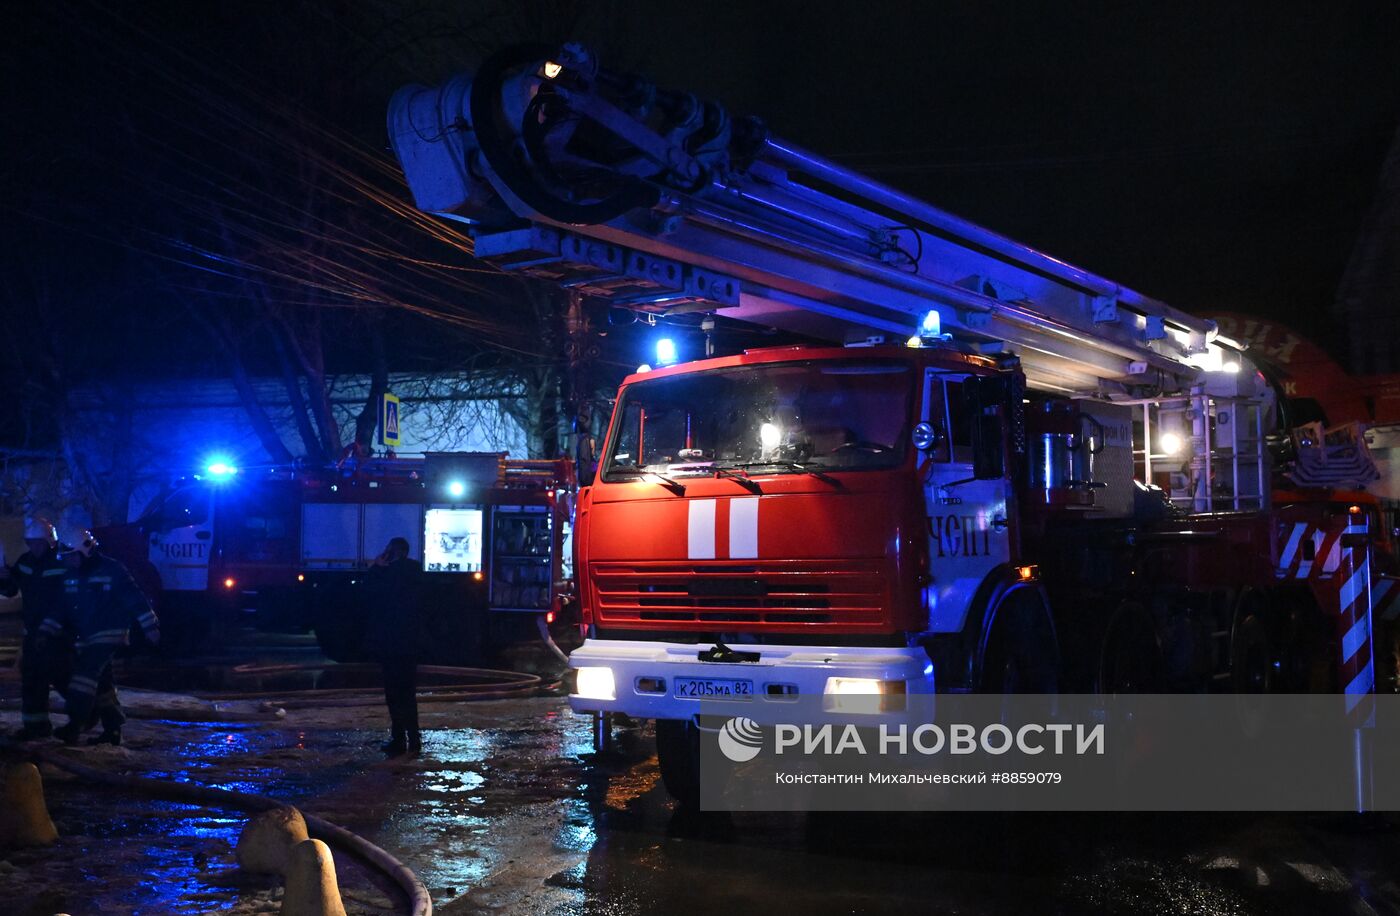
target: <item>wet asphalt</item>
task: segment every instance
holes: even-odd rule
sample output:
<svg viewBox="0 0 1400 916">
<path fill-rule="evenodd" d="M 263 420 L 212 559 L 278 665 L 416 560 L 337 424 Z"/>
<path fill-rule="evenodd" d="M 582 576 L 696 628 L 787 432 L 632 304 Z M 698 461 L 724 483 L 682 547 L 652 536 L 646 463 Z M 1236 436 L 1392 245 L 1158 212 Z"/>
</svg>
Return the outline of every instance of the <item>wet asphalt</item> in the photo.
<svg viewBox="0 0 1400 916">
<path fill-rule="evenodd" d="M 660 785 L 652 740 L 646 728 L 622 732 L 617 755 L 601 759 L 592 752 L 588 720 L 571 714 L 560 697 L 424 705 L 427 750 L 420 760 L 383 762 L 376 749 L 386 718 L 378 707 L 292 710 L 281 720 L 192 723 L 149 718 L 132 721 L 124 748 L 71 750 L 87 764 L 274 795 L 360 833 L 404 860 L 429 887 L 439 913 L 755 913 L 1312 914 L 1400 913 L 1400 832 L 1382 820 L 1329 815 L 698 814 L 677 810 Z M 239 813 L 123 797 L 56 778 L 50 784 L 50 807 L 65 839 L 57 849 L 0 859 L 0 888 L 16 912 L 127 913 L 277 912 L 275 884 L 238 875 L 230 853 L 243 819 Z M 394 891 L 348 861 L 340 865 L 351 913 L 386 911 Z"/>
</svg>

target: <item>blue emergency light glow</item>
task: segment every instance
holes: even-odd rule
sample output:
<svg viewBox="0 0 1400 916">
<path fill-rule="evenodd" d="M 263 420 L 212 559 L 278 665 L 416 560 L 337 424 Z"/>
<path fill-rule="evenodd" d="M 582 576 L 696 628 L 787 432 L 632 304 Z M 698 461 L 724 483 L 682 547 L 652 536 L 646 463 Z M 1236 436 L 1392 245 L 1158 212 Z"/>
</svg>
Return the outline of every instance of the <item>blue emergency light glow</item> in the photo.
<svg viewBox="0 0 1400 916">
<path fill-rule="evenodd" d="M 465 483 L 461 481 L 451 481 L 447 487 L 448 494 L 455 498 L 459 498 L 465 495 L 466 489 Z"/>
<path fill-rule="evenodd" d="M 238 468 L 226 460 L 221 458 L 217 458 L 210 461 L 206 467 L 207 474 L 216 479 L 227 479 L 238 473 Z"/>
<path fill-rule="evenodd" d="M 656 344 L 656 361 L 657 365 L 662 366 L 672 365 L 678 361 L 678 350 L 675 341 L 670 338 L 660 338 Z"/>
<path fill-rule="evenodd" d="M 941 317 L 938 311 L 934 310 L 929 310 L 922 319 L 919 328 L 919 335 L 922 337 L 936 337 L 941 336 Z"/>
</svg>

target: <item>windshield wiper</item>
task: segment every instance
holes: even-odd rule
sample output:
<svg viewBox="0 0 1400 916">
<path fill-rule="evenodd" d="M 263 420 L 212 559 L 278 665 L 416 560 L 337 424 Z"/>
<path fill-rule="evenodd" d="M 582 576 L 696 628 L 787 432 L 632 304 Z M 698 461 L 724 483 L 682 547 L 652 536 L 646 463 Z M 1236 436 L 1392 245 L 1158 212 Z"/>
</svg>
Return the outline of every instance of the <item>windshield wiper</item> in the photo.
<svg viewBox="0 0 1400 916">
<path fill-rule="evenodd" d="M 810 475 L 834 487 L 843 487 L 842 483 L 837 479 L 814 467 L 789 460 L 777 459 L 735 463 L 730 468 L 741 469 L 756 467 L 780 467 L 791 471 Z"/>
<path fill-rule="evenodd" d="M 731 467 L 712 465 L 711 469 L 718 476 L 734 480 L 746 489 L 755 494 L 762 495 L 762 487 L 756 482 L 749 478 L 747 474 L 740 470 Z"/>
<path fill-rule="evenodd" d="M 687 491 L 685 485 L 676 480 L 657 472 L 639 469 L 616 469 L 609 472 L 608 477 L 615 474 L 634 479 L 653 478 L 656 483 L 671 491 L 674 495 L 681 496 Z"/>
</svg>

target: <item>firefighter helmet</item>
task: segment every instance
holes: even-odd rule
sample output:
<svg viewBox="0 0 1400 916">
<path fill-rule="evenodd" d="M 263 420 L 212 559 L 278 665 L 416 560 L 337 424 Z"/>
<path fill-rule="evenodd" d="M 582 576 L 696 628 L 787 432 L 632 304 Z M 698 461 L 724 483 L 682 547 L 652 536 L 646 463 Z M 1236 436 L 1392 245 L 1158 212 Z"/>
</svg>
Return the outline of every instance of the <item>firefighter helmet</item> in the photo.
<svg viewBox="0 0 1400 916">
<path fill-rule="evenodd" d="M 41 540 L 47 542 L 51 547 L 57 544 L 57 537 L 55 526 L 48 519 L 41 516 L 31 516 L 25 518 L 24 531 L 24 540 Z"/>
<path fill-rule="evenodd" d="M 80 525 L 65 525 L 60 532 L 60 543 L 66 546 L 64 552 L 78 552 L 89 557 L 98 545 L 98 541 L 89 529 Z"/>
</svg>

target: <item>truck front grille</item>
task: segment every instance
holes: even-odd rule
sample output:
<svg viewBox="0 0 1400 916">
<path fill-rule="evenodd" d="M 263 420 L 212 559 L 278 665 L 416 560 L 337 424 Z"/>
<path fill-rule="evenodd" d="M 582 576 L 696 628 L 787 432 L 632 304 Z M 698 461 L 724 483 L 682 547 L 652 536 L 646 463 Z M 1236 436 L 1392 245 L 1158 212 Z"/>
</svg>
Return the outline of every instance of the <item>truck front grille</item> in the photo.
<svg viewBox="0 0 1400 916">
<path fill-rule="evenodd" d="M 634 626 L 712 629 L 727 624 L 758 628 L 821 625 L 852 631 L 873 631 L 885 628 L 889 598 L 883 560 L 868 560 L 715 562 L 661 563 L 598 563 L 592 565 L 593 606 L 600 626 L 621 627 Z"/>
</svg>

